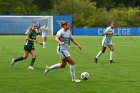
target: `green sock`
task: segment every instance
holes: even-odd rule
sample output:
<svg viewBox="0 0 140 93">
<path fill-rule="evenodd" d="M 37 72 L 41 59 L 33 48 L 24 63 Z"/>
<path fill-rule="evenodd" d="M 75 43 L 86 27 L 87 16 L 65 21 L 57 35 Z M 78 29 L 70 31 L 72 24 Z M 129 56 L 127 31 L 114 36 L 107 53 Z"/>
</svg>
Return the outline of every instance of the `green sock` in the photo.
<svg viewBox="0 0 140 93">
<path fill-rule="evenodd" d="M 30 66 L 33 66 L 36 58 L 32 58 Z"/>
<path fill-rule="evenodd" d="M 25 59 L 22 57 L 18 57 L 20 58 L 15 59 L 15 62 L 20 61 Z"/>
</svg>

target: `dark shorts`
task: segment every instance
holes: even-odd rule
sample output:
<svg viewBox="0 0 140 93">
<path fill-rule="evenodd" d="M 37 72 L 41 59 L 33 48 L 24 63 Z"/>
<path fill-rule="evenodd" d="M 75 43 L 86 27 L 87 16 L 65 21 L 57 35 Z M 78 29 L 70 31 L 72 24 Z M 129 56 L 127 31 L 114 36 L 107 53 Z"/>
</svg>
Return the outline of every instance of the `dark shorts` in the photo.
<svg viewBox="0 0 140 93">
<path fill-rule="evenodd" d="M 34 46 L 26 45 L 24 45 L 24 50 L 30 52 L 31 50 L 35 50 Z"/>
</svg>

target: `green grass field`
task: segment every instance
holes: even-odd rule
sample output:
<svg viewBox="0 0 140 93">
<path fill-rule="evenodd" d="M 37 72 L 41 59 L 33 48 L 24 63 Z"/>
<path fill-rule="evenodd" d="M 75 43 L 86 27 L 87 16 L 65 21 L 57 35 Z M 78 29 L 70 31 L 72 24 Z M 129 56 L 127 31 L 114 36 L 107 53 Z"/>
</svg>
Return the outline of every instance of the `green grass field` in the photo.
<svg viewBox="0 0 140 93">
<path fill-rule="evenodd" d="M 36 44 L 35 46 L 37 54 L 37 57 L 35 65 L 35 70 L 29 70 L 27 69 L 31 59 L 31 55 L 27 58 L 29 59 L 16 63 L 13 68 L 10 63 L 12 58 L 15 58 L 23 55 L 23 46 L 25 42 L 25 36 L 0 36 L 0 93 L 140 93 L 140 40 L 139 36 L 135 37 L 129 36 L 114 36 L 113 41 L 115 50 L 114 57 L 115 64 L 110 64 L 109 59 L 109 49 L 107 49 L 106 53 L 101 56 L 98 62 L 94 64 L 93 59 L 101 48 L 102 35 L 101 37 L 94 36 L 96 37 L 87 36 L 89 37 L 83 36 L 77 36 L 73 37 L 82 45 L 83 49 L 81 52 L 76 46 L 74 46 L 71 42 L 70 53 L 76 63 L 75 68 L 77 77 L 80 78 L 80 74 L 86 70 L 90 75 L 89 80 L 78 83 L 71 82 L 71 79 L 69 71 L 69 65 L 68 63 L 65 69 L 57 69 L 50 72 L 45 76 L 43 75 L 44 69 L 46 65 L 52 65 L 56 63 L 60 62 L 59 57 L 56 52 L 56 47 L 57 45 L 53 37 L 49 35 L 47 43 L 47 48 L 43 50 L 42 46 Z M 41 41 L 41 37 L 39 37 L 39 41 Z"/>
</svg>

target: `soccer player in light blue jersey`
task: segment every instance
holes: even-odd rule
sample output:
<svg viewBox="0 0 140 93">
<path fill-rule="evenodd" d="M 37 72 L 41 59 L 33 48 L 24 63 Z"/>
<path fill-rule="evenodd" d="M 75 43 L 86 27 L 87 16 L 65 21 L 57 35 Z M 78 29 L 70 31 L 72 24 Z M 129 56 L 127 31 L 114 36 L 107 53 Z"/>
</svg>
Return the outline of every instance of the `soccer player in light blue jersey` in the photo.
<svg viewBox="0 0 140 93">
<path fill-rule="evenodd" d="M 116 22 L 112 21 L 109 27 L 106 28 L 104 32 L 104 36 L 102 42 L 102 49 L 103 50 L 99 51 L 94 60 L 95 60 L 95 63 L 97 63 L 98 59 L 105 51 L 108 46 L 110 50 L 110 63 L 114 63 L 113 58 L 113 54 L 114 50 L 112 42 L 112 38 L 114 31 L 115 23 Z"/>
<path fill-rule="evenodd" d="M 74 38 L 72 36 L 70 30 L 69 32 L 70 26 L 70 25 L 68 21 L 63 21 L 61 22 L 60 23 L 61 27 L 62 27 L 57 33 L 55 39 L 58 44 L 57 48 L 57 52 L 61 58 L 61 63 L 58 63 L 51 66 L 46 66 L 46 68 L 44 74 L 45 74 L 51 70 L 58 68 L 65 68 L 67 61 L 70 65 L 70 72 L 72 79 L 73 82 L 79 82 L 82 80 L 77 79 L 75 75 L 74 67 L 75 63 L 73 59 L 71 57 L 69 52 L 68 51 L 69 45 L 69 41 L 72 41 L 81 51 L 81 47 L 80 44 L 78 44 Z"/>
</svg>

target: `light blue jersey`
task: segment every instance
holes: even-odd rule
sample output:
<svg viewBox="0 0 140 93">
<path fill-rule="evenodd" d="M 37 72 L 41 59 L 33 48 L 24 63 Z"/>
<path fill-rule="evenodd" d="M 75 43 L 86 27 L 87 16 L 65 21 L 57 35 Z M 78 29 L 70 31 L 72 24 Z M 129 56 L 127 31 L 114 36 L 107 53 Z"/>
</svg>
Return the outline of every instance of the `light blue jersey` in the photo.
<svg viewBox="0 0 140 93">
<path fill-rule="evenodd" d="M 70 55 L 68 51 L 70 39 L 72 36 L 70 31 L 69 30 L 65 31 L 64 30 L 63 28 L 59 30 L 56 35 L 60 37 L 60 41 L 65 43 L 63 44 L 58 44 L 57 51 L 57 52 L 60 56 L 62 59 L 67 57 L 70 56 Z"/>
<path fill-rule="evenodd" d="M 59 44 L 57 45 L 61 48 L 59 49 L 68 49 L 69 48 L 69 44 L 71 36 L 72 36 L 70 31 L 69 30 L 65 31 L 64 30 L 63 28 L 59 30 L 56 35 L 60 37 L 60 41 L 65 43 L 63 44 L 65 45 L 61 45 Z"/>
<path fill-rule="evenodd" d="M 106 46 L 104 47 L 111 45 L 112 43 L 112 35 L 110 34 L 106 35 L 104 35 L 102 42 L 102 46 Z M 114 30 L 115 29 L 111 28 L 111 26 L 110 26 L 106 28 L 104 32 L 104 33 L 107 32 L 114 32 Z"/>
</svg>

